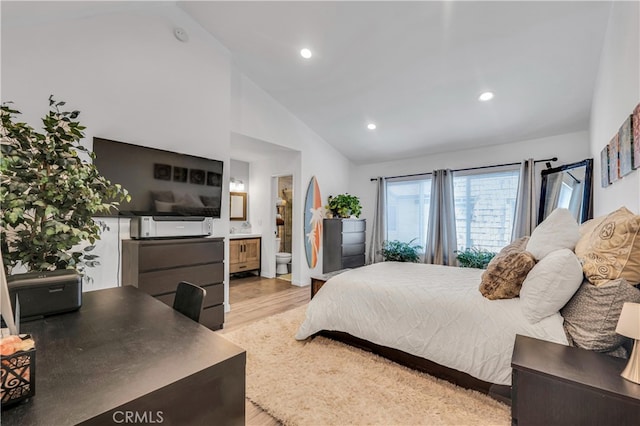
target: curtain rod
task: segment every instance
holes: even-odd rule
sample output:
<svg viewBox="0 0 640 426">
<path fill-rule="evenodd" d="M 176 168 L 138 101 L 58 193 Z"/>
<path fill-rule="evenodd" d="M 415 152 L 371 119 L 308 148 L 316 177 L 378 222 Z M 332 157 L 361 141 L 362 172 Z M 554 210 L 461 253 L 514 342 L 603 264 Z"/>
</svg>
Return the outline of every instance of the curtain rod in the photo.
<svg viewBox="0 0 640 426">
<path fill-rule="evenodd" d="M 514 162 L 512 163 L 507 163 L 487 166 L 483 166 L 467 168 L 457 169 L 451 171 L 456 172 L 475 170 L 490 168 L 518 165 L 522 162 Z M 385 179 L 400 178 L 429 175 L 433 173 L 428 172 L 426 173 L 419 173 L 403 175 L 385 177 Z M 547 159 L 535 160 L 534 163 L 547 162 L 556 161 L 559 159 L 556 157 Z M 377 181 L 377 178 L 371 178 L 370 181 Z"/>
</svg>

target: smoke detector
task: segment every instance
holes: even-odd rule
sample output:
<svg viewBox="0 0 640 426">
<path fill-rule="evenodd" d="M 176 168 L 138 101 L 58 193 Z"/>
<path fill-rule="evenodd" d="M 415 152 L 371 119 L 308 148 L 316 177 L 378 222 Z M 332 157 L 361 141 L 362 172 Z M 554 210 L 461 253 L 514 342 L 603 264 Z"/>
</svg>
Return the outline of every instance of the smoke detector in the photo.
<svg viewBox="0 0 640 426">
<path fill-rule="evenodd" d="M 179 41 L 186 42 L 189 40 L 189 37 L 185 30 L 182 28 L 176 27 L 174 30 L 174 34 L 175 36 Z"/>
</svg>

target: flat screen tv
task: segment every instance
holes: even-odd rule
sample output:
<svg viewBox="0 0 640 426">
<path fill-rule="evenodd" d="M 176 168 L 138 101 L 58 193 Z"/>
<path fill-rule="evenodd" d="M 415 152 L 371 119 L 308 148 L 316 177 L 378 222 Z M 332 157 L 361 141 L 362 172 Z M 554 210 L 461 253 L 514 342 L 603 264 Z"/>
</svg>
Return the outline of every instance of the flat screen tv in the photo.
<svg viewBox="0 0 640 426">
<path fill-rule="evenodd" d="M 131 201 L 121 203 L 117 212 L 113 210 L 112 215 L 193 216 L 220 218 L 222 187 L 223 162 L 205 158 L 99 138 L 93 139 L 94 164 L 101 174 L 115 184 L 120 184 L 131 194 Z"/>
</svg>

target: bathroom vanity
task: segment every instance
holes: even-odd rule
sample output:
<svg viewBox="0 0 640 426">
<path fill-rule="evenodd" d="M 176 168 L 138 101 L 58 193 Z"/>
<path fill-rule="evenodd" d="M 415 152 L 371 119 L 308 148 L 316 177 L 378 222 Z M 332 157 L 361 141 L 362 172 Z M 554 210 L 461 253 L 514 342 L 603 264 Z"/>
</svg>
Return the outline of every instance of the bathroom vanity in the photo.
<svg viewBox="0 0 640 426">
<path fill-rule="evenodd" d="M 241 272 L 256 270 L 260 276 L 261 260 L 261 236 L 254 234 L 230 234 L 229 239 L 229 274 Z"/>
</svg>

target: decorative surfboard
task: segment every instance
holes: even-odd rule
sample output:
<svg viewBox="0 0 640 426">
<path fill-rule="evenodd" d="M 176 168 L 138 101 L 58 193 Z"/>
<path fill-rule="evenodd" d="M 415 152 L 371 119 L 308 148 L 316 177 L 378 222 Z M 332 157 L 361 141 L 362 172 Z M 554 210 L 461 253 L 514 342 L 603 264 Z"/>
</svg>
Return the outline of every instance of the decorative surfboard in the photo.
<svg viewBox="0 0 640 426">
<path fill-rule="evenodd" d="M 311 269 L 316 267 L 322 240 L 322 223 L 324 215 L 324 209 L 322 205 L 322 199 L 317 181 L 314 175 L 311 179 L 307 189 L 305 201 L 304 220 L 305 252 L 308 265 Z"/>
</svg>

